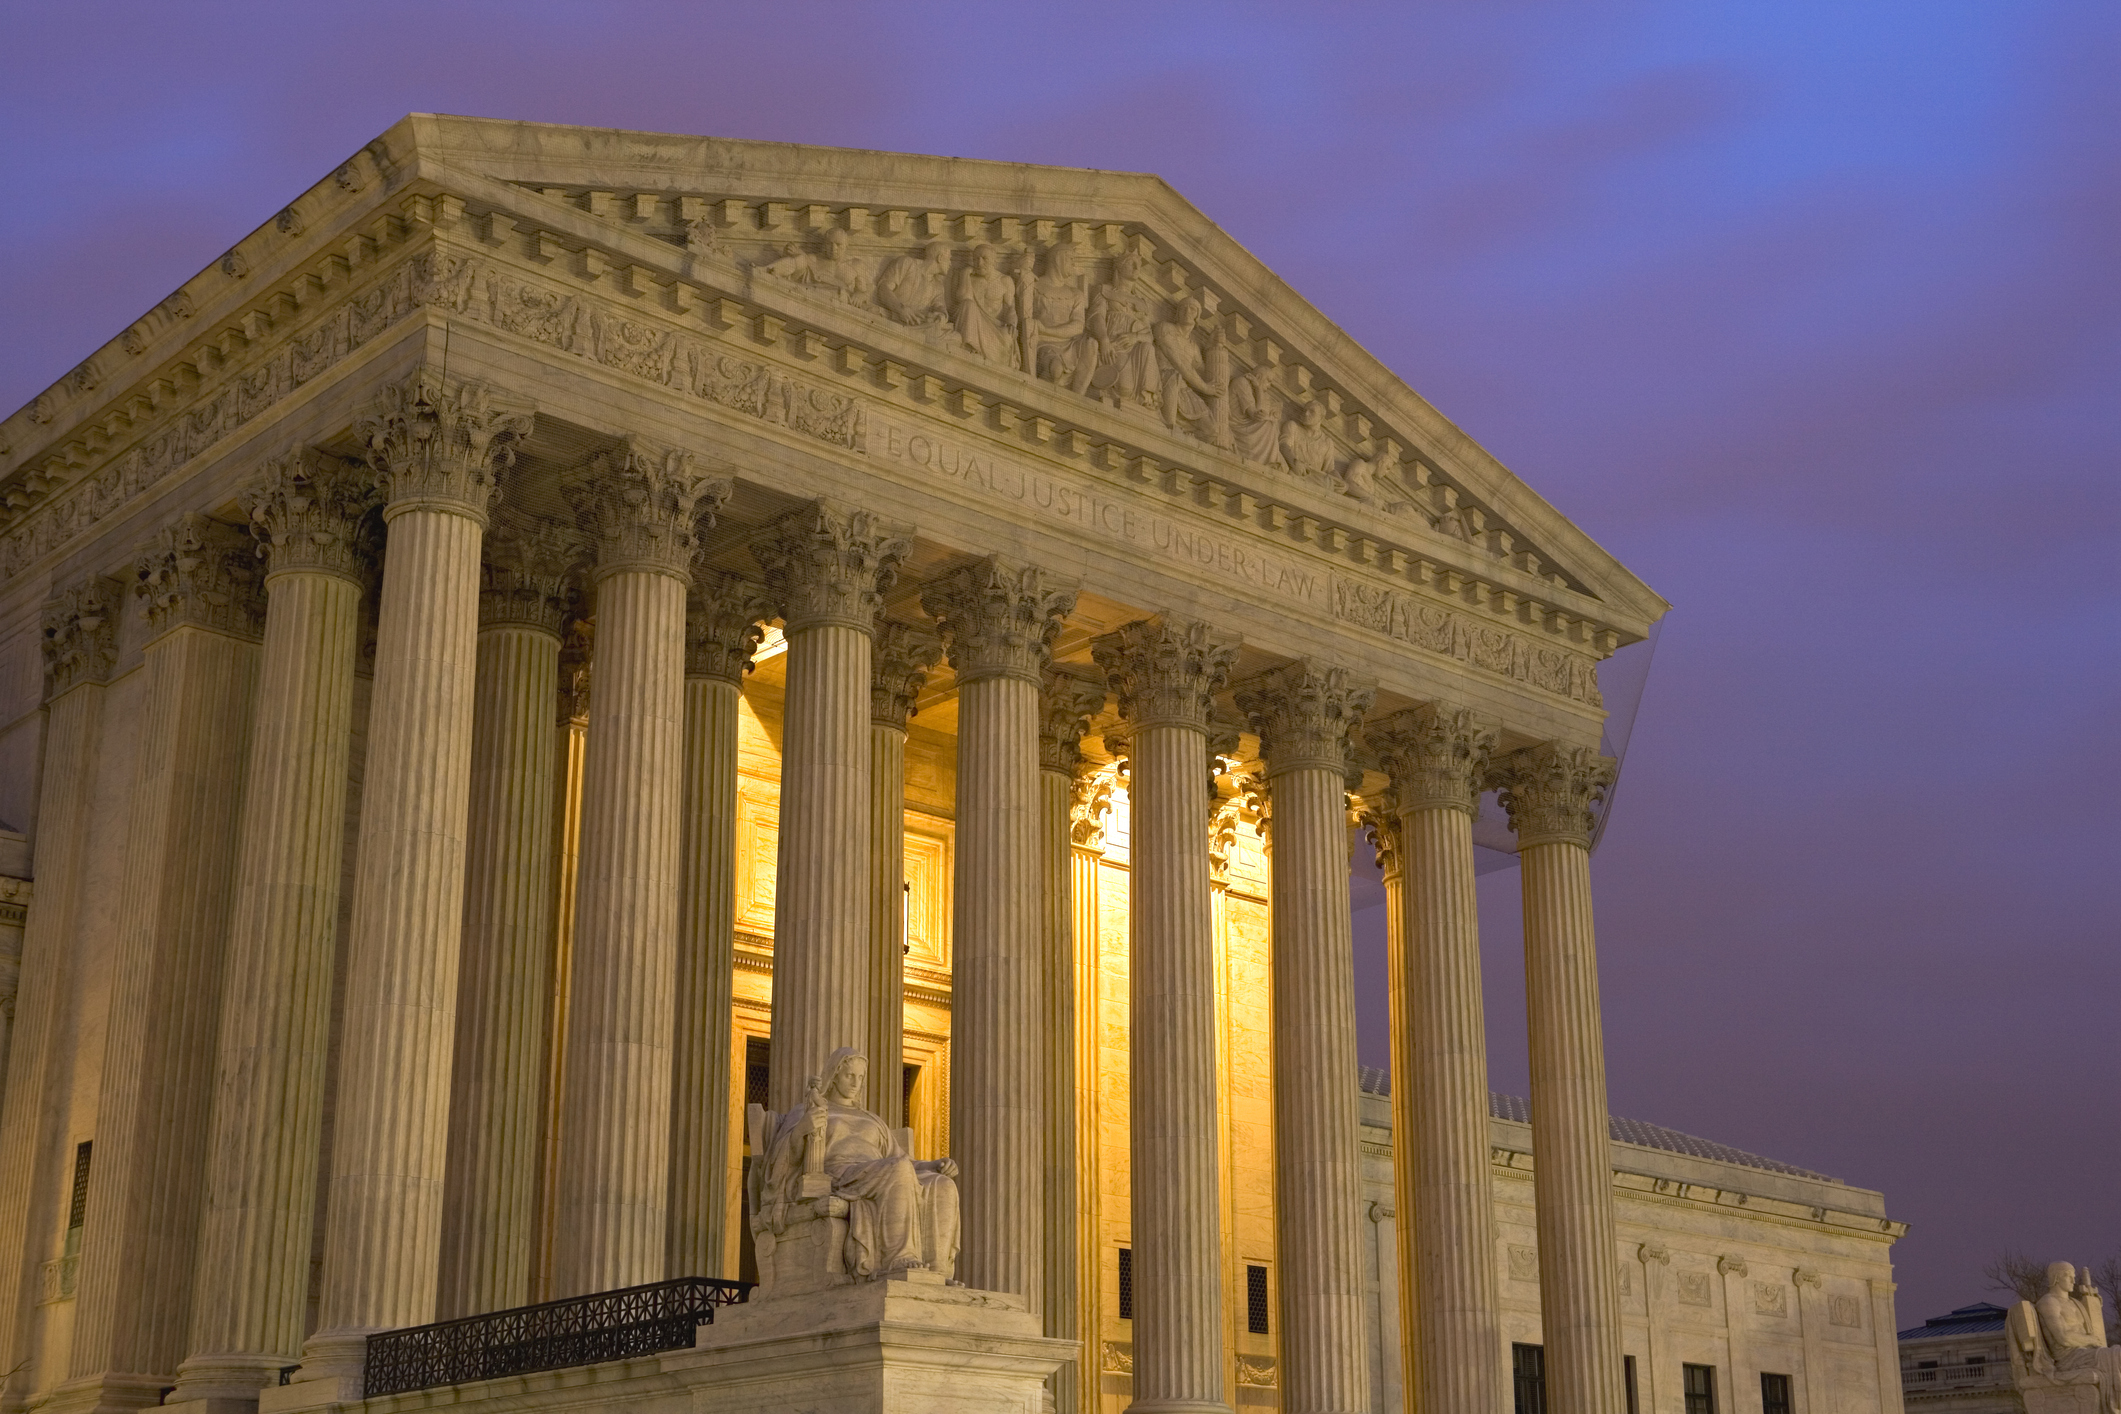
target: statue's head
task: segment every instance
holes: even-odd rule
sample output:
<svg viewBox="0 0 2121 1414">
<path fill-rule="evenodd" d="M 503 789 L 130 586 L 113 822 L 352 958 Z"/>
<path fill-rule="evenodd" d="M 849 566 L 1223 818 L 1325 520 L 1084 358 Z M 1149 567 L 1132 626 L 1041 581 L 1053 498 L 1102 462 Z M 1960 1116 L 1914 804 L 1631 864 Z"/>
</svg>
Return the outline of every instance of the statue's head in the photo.
<svg viewBox="0 0 2121 1414">
<path fill-rule="evenodd" d="M 1050 275 L 1057 278 L 1070 278 L 1075 273 L 1074 252 L 1071 244 L 1063 242 L 1051 247 L 1048 257 L 1048 270 Z"/>
<path fill-rule="evenodd" d="M 981 243 L 972 249 L 970 258 L 973 269 L 983 275 L 991 272 L 994 268 L 995 250 L 991 244 Z"/>
<path fill-rule="evenodd" d="M 822 1080 L 822 1090 L 828 1097 L 845 1102 L 858 1102 L 865 1092 L 868 1062 L 864 1054 L 856 1048 L 844 1046 L 834 1050 L 829 1057 Z"/>
<path fill-rule="evenodd" d="M 2053 1262 L 2046 1269 L 2046 1279 L 2048 1288 L 2052 1291 L 2065 1292 L 2074 1284 L 2075 1272 L 2074 1267 L 2069 1262 Z"/>
<path fill-rule="evenodd" d="M 1199 301 L 1189 297 L 1179 301 L 1174 310 L 1174 319 L 1183 328 L 1192 328 L 1199 319 L 1201 311 Z"/>
<path fill-rule="evenodd" d="M 836 260 L 845 256 L 850 240 L 849 232 L 839 228 L 833 228 L 824 235 L 824 245 L 827 255 Z"/>
<path fill-rule="evenodd" d="M 1301 421 L 1303 426 L 1307 428 L 1316 428 L 1322 425 L 1325 417 L 1325 410 L 1322 404 L 1315 402 L 1309 402 L 1304 405 L 1301 414 Z"/>
</svg>

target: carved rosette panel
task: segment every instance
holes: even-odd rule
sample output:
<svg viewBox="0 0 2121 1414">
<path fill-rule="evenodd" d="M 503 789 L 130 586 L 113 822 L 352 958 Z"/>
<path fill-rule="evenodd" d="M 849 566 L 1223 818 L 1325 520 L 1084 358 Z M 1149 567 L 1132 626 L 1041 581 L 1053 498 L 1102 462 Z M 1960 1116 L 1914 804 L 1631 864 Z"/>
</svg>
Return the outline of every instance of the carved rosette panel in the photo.
<svg viewBox="0 0 2121 1414">
<path fill-rule="evenodd" d="M 872 654 L 871 723 L 904 731 L 929 671 L 942 657 L 944 648 L 936 635 L 924 627 L 880 618 L 876 623 Z"/>
<path fill-rule="evenodd" d="M 1103 684 L 1048 667 L 1042 677 L 1039 705 L 1040 721 L 1040 768 L 1075 777 L 1082 765 L 1080 743 L 1089 719 L 1103 710 L 1109 693 Z"/>
<path fill-rule="evenodd" d="M 143 600 L 151 632 L 158 635 L 175 627 L 189 625 L 250 638 L 262 637 L 264 608 L 261 590 L 262 568 L 251 536 L 245 530 L 196 513 L 185 513 L 153 536 L 137 557 L 134 593 Z"/>
<path fill-rule="evenodd" d="M 1224 685 L 1236 654 L 1237 641 L 1217 635 L 1200 621 L 1161 616 L 1128 624 L 1093 641 L 1093 658 L 1106 673 L 1119 702 L 1120 713 L 1132 726 L 1173 725 L 1207 731 L 1215 693 Z"/>
<path fill-rule="evenodd" d="M 690 678 L 714 678 L 738 684 L 753 665 L 753 656 L 763 636 L 763 622 L 770 614 L 769 596 L 763 584 L 733 573 L 696 567 L 686 611 L 686 675 Z"/>
<path fill-rule="evenodd" d="M 521 513 L 504 510 L 496 514 L 483 543 L 480 613 L 481 624 L 517 624 L 560 636 L 577 599 L 572 573 L 588 553 L 586 540 L 572 528 Z"/>
<path fill-rule="evenodd" d="M 1296 769 L 1326 769 L 1338 773 L 1345 771 L 1350 734 L 1374 700 L 1375 685 L 1336 667 L 1323 666 L 1310 659 L 1300 659 L 1271 670 L 1237 689 L 1234 699 L 1259 737 L 1268 775 Z"/>
<path fill-rule="evenodd" d="M 1500 727 L 1495 720 L 1469 710 L 1426 704 L 1369 723 L 1363 737 L 1392 781 L 1398 812 L 1445 806 L 1475 815 L 1481 793 L 1486 787 Z"/>
<path fill-rule="evenodd" d="M 1042 570 L 993 556 L 943 575 L 923 588 L 922 607 L 937 623 L 960 683 L 998 677 L 1011 677 L 1037 684 L 1049 660 L 1051 644 L 1077 601 L 1077 585 L 1058 585 Z"/>
<path fill-rule="evenodd" d="M 79 684 L 106 682 L 116 662 L 119 615 L 126 587 L 117 578 L 95 575 L 65 588 L 44 606 L 42 616 L 42 647 L 48 700 Z"/>
<path fill-rule="evenodd" d="M 1490 782 L 1500 790 L 1499 801 L 1509 814 L 1521 850 L 1539 844 L 1561 842 L 1588 846 L 1597 821 L 1591 807 L 1603 799 L 1614 780 L 1617 763 L 1591 748 L 1544 743 L 1496 759 Z"/>
<path fill-rule="evenodd" d="M 363 583 L 368 569 L 359 542 L 361 520 L 380 502 L 380 491 L 371 469 L 304 448 L 266 460 L 259 481 L 243 493 L 241 500 L 269 574 L 318 571 Z"/>
<path fill-rule="evenodd" d="M 689 581 L 699 519 L 713 525 L 715 509 L 728 500 L 734 483 L 693 470 L 691 454 L 630 439 L 619 447 L 597 453 L 562 481 L 562 491 L 594 546 L 597 578 L 624 571 L 658 573 Z"/>
<path fill-rule="evenodd" d="M 871 632 L 885 591 L 894 583 L 900 566 L 911 547 L 911 528 L 886 523 L 871 513 L 822 499 L 776 520 L 750 547 L 762 568 L 770 594 L 788 633 L 830 623 Z"/>
<path fill-rule="evenodd" d="M 438 375 L 423 369 L 401 383 L 387 386 L 374 408 L 355 423 L 385 494 L 387 517 L 416 506 L 448 509 L 484 522 L 492 502 L 499 473 L 513 463 L 514 444 L 530 434 L 534 419 L 528 407 L 505 399 L 485 385 L 468 381 L 449 388 Z"/>
</svg>

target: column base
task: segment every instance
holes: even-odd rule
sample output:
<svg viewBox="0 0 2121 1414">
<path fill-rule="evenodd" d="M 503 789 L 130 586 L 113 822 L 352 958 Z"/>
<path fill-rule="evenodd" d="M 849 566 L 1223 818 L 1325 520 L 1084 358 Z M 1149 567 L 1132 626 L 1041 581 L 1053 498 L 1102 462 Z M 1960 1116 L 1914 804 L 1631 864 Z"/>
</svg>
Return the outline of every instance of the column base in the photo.
<svg viewBox="0 0 2121 1414">
<path fill-rule="evenodd" d="M 168 1376 L 151 1375 L 105 1374 L 65 1382 L 56 1387 L 41 1407 L 53 1414 L 117 1414 L 160 1405 L 163 1391 L 171 1384 Z"/>
<path fill-rule="evenodd" d="M 280 1357 L 228 1355 L 188 1359 L 178 1370 L 175 1389 L 162 1400 L 164 1408 L 181 1408 L 187 1414 L 246 1414 L 255 1410 L 261 1389 L 278 1386 L 281 1370 L 293 1362 Z"/>
<path fill-rule="evenodd" d="M 301 1366 L 292 1374 L 290 1384 L 267 1386 L 258 1392 L 258 1414 L 291 1414 L 362 1401 L 364 1390 L 367 1331 L 320 1332 L 305 1343 Z"/>
<path fill-rule="evenodd" d="M 1232 1407 L 1226 1403 L 1180 1400 L 1141 1400 L 1127 1405 L 1128 1414 L 1233 1414 Z"/>
</svg>

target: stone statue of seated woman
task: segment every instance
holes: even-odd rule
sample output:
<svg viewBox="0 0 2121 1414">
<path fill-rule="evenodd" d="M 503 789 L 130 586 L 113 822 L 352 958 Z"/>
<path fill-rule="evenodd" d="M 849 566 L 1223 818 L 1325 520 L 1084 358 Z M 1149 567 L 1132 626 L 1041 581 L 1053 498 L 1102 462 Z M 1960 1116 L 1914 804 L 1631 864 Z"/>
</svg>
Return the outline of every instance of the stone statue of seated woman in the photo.
<svg viewBox="0 0 2121 1414">
<path fill-rule="evenodd" d="M 751 1229 L 757 1254 L 761 1296 L 780 1296 L 905 1273 L 927 1273 L 926 1280 L 952 1281 L 958 1245 L 958 1204 L 955 1160 L 915 1161 L 910 1154 L 910 1130 L 893 1130 L 860 1102 L 866 1091 L 868 1062 L 855 1048 L 841 1047 L 830 1055 L 823 1076 L 811 1078 L 807 1102 L 780 1115 L 753 1104 L 746 1109 L 754 1158 L 750 1179 Z"/>
</svg>

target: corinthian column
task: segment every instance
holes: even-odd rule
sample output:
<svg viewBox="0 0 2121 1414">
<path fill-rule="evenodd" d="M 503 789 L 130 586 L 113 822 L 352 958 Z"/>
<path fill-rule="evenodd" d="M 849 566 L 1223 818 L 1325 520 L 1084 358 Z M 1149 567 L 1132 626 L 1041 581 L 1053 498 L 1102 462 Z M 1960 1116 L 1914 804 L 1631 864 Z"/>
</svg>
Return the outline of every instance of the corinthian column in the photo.
<svg viewBox="0 0 2121 1414">
<path fill-rule="evenodd" d="M 1611 1185 L 1610 1138 L 1589 871 L 1589 845 L 1595 821 L 1591 808 L 1613 781 L 1614 763 L 1592 749 L 1545 743 L 1499 759 L 1493 776 L 1518 839 L 1524 917 L 1537 1229 L 1546 1366 L 1555 1408 L 1605 1413 L 1621 1409 L 1624 1397 L 1621 1321 L 1614 1268 L 1616 1235 Z"/>
<path fill-rule="evenodd" d="M 0 1264 L 0 1342 L 6 1343 L 6 1399 L 15 1407 L 41 1385 L 56 1383 L 37 1368 L 28 1314 L 51 1236 L 61 1225 L 57 1210 L 62 1162 L 56 1148 L 63 1140 L 50 1098 L 69 1083 L 59 1033 L 72 988 L 71 965 L 78 927 L 91 799 L 101 745 L 104 692 L 116 659 L 118 619 L 125 588 L 118 580 L 94 574 L 65 588 L 42 609 L 46 702 L 37 837 L 37 889 L 25 920 L 22 967 L 8 1089 L 0 1113 L 0 1235 L 10 1246 Z"/>
<path fill-rule="evenodd" d="M 1213 695 L 1227 676 L 1237 645 L 1198 622 L 1165 617 L 1131 623 L 1094 641 L 1092 653 L 1109 678 L 1130 731 L 1130 1154 L 1134 1286 L 1134 1406 L 1143 1411 L 1225 1411 L 1216 1080 L 1216 990 L 1208 835 L 1208 720 Z"/>
<path fill-rule="evenodd" d="M 1030 1042 L 1042 1029 L 1042 876 L 1039 847 L 1039 687 L 1052 640 L 1075 603 L 1076 588 L 1056 584 L 1042 571 L 993 556 L 929 583 L 922 605 L 936 620 L 957 678 L 959 701 L 956 787 L 957 845 L 953 905 L 951 1152 L 962 1167 L 962 1278 L 974 1288 L 1021 1294 L 1035 1312 L 1042 1306 L 1043 1141 L 1041 1063 Z"/>
<path fill-rule="evenodd" d="M 735 575 L 700 567 L 694 571 L 686 621 L 674 1056 L 670 1110 L 669 1206 L 666 1276 L 719 1276 L 725 1270 L 732 1110 L 731 1081 L 738 738 L 742 675 L 750 669 L 768 607 L 763 587 Z"/>
<path fill-rule="evenodd" d="M 659 1280 L 667 1260 L 670 1117 L 679 882 L 685 608 L 697 519 L 727 498 L 731 484 L 692 470 L 689 454 L 633 444 L 594 458 L 563 486 L 596 550 L 597 670 L 584 770 L 576 921 L 569 1002 L 554 1294 L 562 1298 Z"/>
<path fill-rule="evenodd" d="M 893 1129 L 903 1126 L 903 961 L 905 948 L 904 767 L 907 722 L 928 672 L 941 655 L 941 645 L 931 632 L 914 625 L 879 619 L 873 647 L 870 732 L 871 774 L 870 977 L 870 1019 L 866 1041 L 871 1089 L 870 1106 Z"/>
<path fill-rule="evenodd" d="M 872 633 L 881 598 L 910 547 L 911 528 L 886 525 L 867 512 L 822 500 L 780 518 L 752 546 L 783 622 L 788 645 L 776 890 L 769 1107 L 780 1112 L 795 1107 L 833 1048 L 865 1041 L 870 1017 L 869 889 L 872 874 L 869 709 Z"/>
<path fill-rule="evenodd" d="M 143 652 L 145 692 L 136 726 L 138 748 L 131 794 L 131 836 L 119 889 L 110 998 L 111 1016 L 125 1019 L 107 1031 L 97 1108 L 95 1181 L 89 1190 L 71 1356 L 73 1379 L 96 1381 L 102 1403 L 132 1404 L 146 1384 L 159 1391 L 185 1354 L 199 1213 L 203 1199 L 221 985 L 262 615 L 256 550 L 245 530 L 187 512 L 154 537 L 138 558 L 135 593 L 145 601 L 150 639 Z"/>
<path fill-rule="evenodd" d="M 1406 908 L 1405 869 L 1399 822 L 1389 788 L 1380 796 L 1357 799 L 1357 819 L 1371 844 L 1384 890 L 1389 965 L 1390 1086 L 1395 1134 L 1411 1121 L 1401 1115 L 1399 1094 L 1412 1070 L 1406 997 L 1400 979 L 1405 948 Z M 1383 1309 L 1382 1320 L 1397 1325 L 1399 1390 L 1418 1392 L 1421 1388 L 1421 1325 L 1411 1297 L 1417 1286 L 1416 1248 L 1408 1233 L 1412 1222 L 1414 1179 L 1412 1165 L 1399 1162 L 1395 1138 L 1393 1224 L 1395 1261 L 1389 1274 L 1380 1267 L 1380 1288 L 1392 1285 L 1394 1300 Z M 1394 1392 L 1388 1377 L 1387 1394 Z"/>
<path fill-rule="evenodd" d="M 1392 780 L 1392 802 L 1405 869 L 1390 957 L 1393 1024 L 1392 1108 L 1403 1269 L 1411 1278 L 1403 1308 L 1414 1346 L 1406 1381 L 1422 1408 L 1485 1410 L 1501 1408 L 1501 1350 L 1488 1135 L 1489 1111 L 1471 827 L 1497 728 L 1474 713 L 1423 706 L 1374 722 L 1365 733 Z"/>
<path fill-rule="evenodd" d="M 315 1215 L 334 956 L 337 937 L 363 560 L 356 547 L 357 528 L 377 499 L 369 471 L 306 450 L 267 462 L 260 480 L 242 499 L 265 558 L 267 607 L 224 974 L 206 1200 L 201 1222 L 188 1347 L 171 1400 L 252 1399 L 301 1351 Z"/>
<path fill-rule="evenodd" d="M 1357 1414 L 1370 1408 L 1364 1296 L 1359 1104 L 1350 904 L 1346 782 L 1348 734 L 1374 698 L 1374 685 L 1302 658 L 1265 674 L 1236 695 L 1260 737 L 1272 806 L 1272 1029 L 1282 1328 L 1282 1408 L 1296 1414 Z"/>
<path fill-rule="evenodd" d="M 1045 1004 L 1040 1033 L 1043 1082 L 1044 1254 L 1043 1326 L 1048 1337 L 1079 1341 L 1085 1339 L 1083 1270 L 1086 1235 L 1097 1230 L 1087 1216 L 1096 1175 L 1085 1173 L 1081 1105 L 1077 1103 L 1081 1050 L 1079 1020 L 1091 1000 L 1078 995 L 1079 957 L 1075 931 L 1074 814 L 1076 777 L 1082 766 L 1080 740 L 1089 718 L 1104 710 L 1106 687 L 1049 667 L 1043 676 L 1039 713 L 1039 831 L 1041 928 L 1040 979 Z M 1082 1414 L 1084 1368 L 1078 1356 L 1063 1364 L 1050 1381 L 1057 1412 Z"/>
<path fill-rule="evenodd" d="M 567 529 L 503 510 L 486 537 L 479 610 L 466 890 L 453 1073 L 439 1314 L 451 1318 L 529 1304 L 538 1170 L 537 1160 L 548 1065 L 545 1025 L 552 947 L 553 698 L 558 689 L 559 636 L 574 597 L 568 574 L 583 553 L 579 535 Z"/>
<path fill-rule="evenodd" d="M 497 474 L 532 423 L 528 412 L 502 408 L 477 384 L 450 388 L 424 370 L 396 387 L 357 425 L 385 491 L 388 532 L 349 940 L 319 1330 L 305 1346 L 304 1379 L 339 1379 L 347 1397 L 356 1397 L 367 1332 L 432 1321 L 437 1289 L 469 797 L 481 542 Z"/>
</svg>

